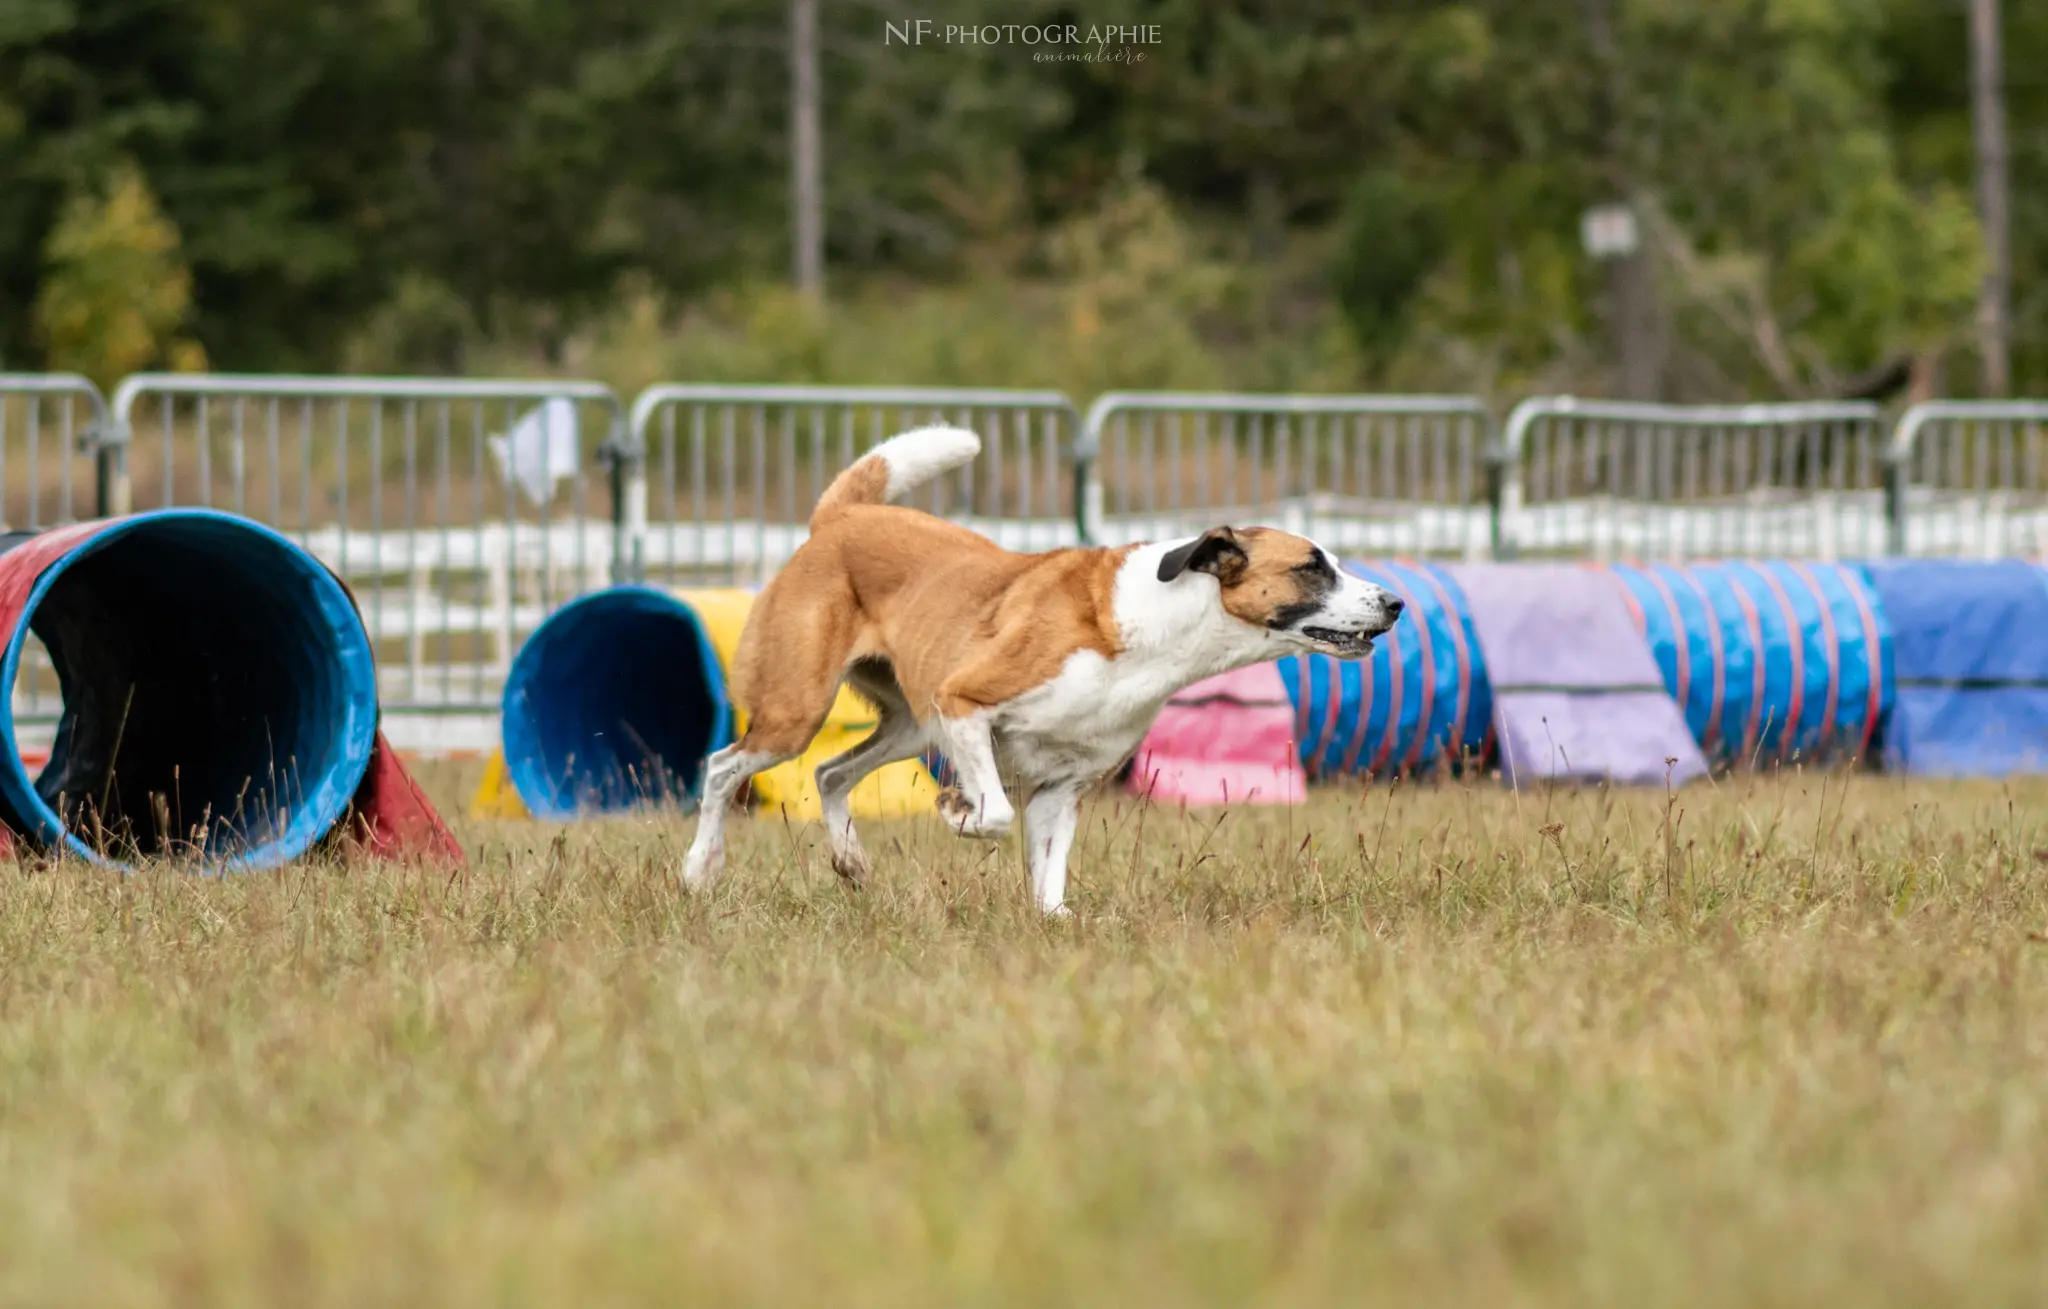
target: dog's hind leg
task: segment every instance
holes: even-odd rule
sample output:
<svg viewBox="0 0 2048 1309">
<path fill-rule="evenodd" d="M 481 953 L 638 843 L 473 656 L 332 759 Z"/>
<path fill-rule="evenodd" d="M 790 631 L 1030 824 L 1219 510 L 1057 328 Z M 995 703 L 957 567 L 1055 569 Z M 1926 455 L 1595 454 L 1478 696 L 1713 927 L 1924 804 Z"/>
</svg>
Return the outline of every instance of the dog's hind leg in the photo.
<svg viewBox="0 0 2048 1309">
<path fill-rule="evenodd" d="M 850 805 L 851 792 L 864 777 L 887 764 L 918 756 L 924 746 L 924 736 L 907 708 L 884 707 L 875 732 L 849 750 L 821 764 L 816 772 L 834 871 L 856 889 L 872 868 L 854 827 Z"/>
<path fill-rule="evenodd" d="M 925 745 L 924 735 L 886 660 L 861 660 L 848 670 L 847 684 L 878 708 L 878 721 L 875 730 L 853 748 L 820 764 L 815 773 L 835 872 L 856 889 L 872 868 L 853 825 L 850 804 L 851 792 L 863 778 L 884 765 L 917 756 Z"/>
<path fill-rule="evenodd" d="M 693 890 L 708 885 L 721 871 L 725 849 L 724 829 L 732 805 L 741 787 L 756 774 L 795 756 L 798 752 L 782 753 L 752 748 L 744 740 L 713 753 L 706 762 L 704 782 L 698 812 L 698 826 L 685 858 L 681 876 L 685 887 Z"/>
<path fill-rule="evenodd" d="M 844 671 L 845 652 L 799 622 L 791 625 L 770 611 L 761 615 L 762 632 L 749 628 L 742 641 L 742 659 L 753 650 L 779 650 L 771 676 L 761 676 L 757 666 L 749 669 L 751 686 L 761 690 L 748 725 L 740 740 L 707 759 L 697 830 L 683 864 L 682 879 L 687 888 L 706 886 L 720 872 L 725 848 L 724 831 L 730 808 L 742 785 L 758 773 L 802 754 L 825 722 Z"/>
</svg>

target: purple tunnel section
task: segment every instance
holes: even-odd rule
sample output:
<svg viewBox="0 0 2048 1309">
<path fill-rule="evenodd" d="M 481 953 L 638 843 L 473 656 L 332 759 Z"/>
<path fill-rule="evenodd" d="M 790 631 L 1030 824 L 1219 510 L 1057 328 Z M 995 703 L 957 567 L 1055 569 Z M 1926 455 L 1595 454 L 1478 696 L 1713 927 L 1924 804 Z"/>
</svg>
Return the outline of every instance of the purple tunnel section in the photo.
<svg viewBox="0 0 2048 1309">
<path fill-rule="evenodd" d="M 1678 785 L 1707 774 L 1707 763 L 1619 589 L 1603 571 L 1576 565 L 1462 565 L 1449 570 L 1468 600 L 1492 694 L 1503 778 L 1514 787 L 1552 780 Z"/>
</svg>

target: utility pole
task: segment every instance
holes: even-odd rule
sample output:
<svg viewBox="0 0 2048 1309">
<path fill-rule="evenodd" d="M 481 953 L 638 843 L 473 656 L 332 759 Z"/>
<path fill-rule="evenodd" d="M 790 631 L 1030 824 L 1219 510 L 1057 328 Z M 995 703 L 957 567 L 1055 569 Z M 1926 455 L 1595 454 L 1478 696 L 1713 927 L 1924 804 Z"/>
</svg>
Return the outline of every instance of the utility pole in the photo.
<svg viewBox="0 0 2048 1309">
<path fill-rule="evenodd" d="M 793 271 L 795 287 L 804 298 L 822 299 L 824 234 L 817 17 L 817 0 L 790 0 L 791 75 L 792 195 L 794 248 Z"/>
<path fill-rule="evenodd" d="M 2008 151 L 2003 99 L 2002 44 L 1998 0 L 1970 0 L 1971 91 L 1978 208 L 1988 261 L 1977 310 L 1983 391 L 1989 397 L 2002 397 L 2010 390 L 2011 308 L 2011 256 Z"/>
<path fill-rule="evenodd" d="M 1589 255 L 1606 266 L 1607 317 L 1618 367 L 1621 398 L 1650 402 L 1661 399 L 1664 362 L 1653 267 L 1641 240 L 1623 116 L 1624 81 L 1610 0 L 1584 0 L 1596 120 L 1606 126 L 1600 147 L 1603 179 L 1610 192 L 1606 202 L 1584 214 L 1582 236 Z"/>
</svg>

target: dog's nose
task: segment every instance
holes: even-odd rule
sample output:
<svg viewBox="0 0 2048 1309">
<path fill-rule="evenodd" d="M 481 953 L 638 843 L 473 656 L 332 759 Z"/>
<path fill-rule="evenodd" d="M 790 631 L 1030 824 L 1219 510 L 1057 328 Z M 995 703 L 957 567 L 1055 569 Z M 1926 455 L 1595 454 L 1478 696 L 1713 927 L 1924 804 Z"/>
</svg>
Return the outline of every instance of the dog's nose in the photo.
<svg viewBox="0 0 2048 1309">
<path fill-rule="evenodd" d="M 1383 601 L 1384 608 L 1390 620 L 1398 618 L 1405 608 L 1405 602 L 1397 596 L 1389 594 Z"/>
</svg>

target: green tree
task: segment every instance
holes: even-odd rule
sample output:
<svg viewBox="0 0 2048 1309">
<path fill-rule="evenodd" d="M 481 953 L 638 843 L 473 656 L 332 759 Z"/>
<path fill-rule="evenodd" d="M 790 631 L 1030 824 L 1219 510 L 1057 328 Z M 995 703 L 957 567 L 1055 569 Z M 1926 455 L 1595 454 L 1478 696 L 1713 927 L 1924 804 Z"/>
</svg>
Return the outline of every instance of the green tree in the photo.
<svg viewBox="0 0 2048 1309">
<path fill-rule="evenodd" d="M 1918 185 L 1945 187 L 1962 196 L 1972 195 L 1973 146 L 1968 95 L 1968 42 L 1965 6 L 1920 0 L 1882 0 L 1882 91 L 1888 129 L 1903 175 Z M 2003 4 L 2007 111 L 2011 149 L 2012 223 L 2015 286 L 2013 367 L 2017 394 L 2048 393 L 2048 10 L 2037 4 Z M 1976 379 L 1975 367 L 1947 369 L 1949 386 L 1959 391 Z"/>
<path fill-rule="evenodd" d="M 1340 307 L 1359 346 L 1370 356 L 1390 355 L 1407 335 L 1417 300 L 1427 280 L 1439 266 L 1446 250 L 1442 214 L 1433 197 L 1391 169 L 1366 173 L 1354 188 L 1338 224 L 1338 245 L 1332 280 Z"/>
<path fill-rule="evenodd" d="M 195 343 L 180 335 L 191 306 L 191 278 L 180 254 L 178 231 L 164 216 L 137 170 L 125 165 L 112 171 L 101 188 L 78 193 L 65 205 L 45 247 L 45 276 L 34 306 L 34 323 L 53 368 L 82 372 L 108 391 L 125 375 L 164 360 L 179 368 L 204 367 L 204 356 Z"/>
<path fill-rule="evenodd" d="M 1001 22 L 1153 27 L 1160 36 L 1129 63 L 1043 63 L 1021 45 L 891 43 L 885 25 L 906 15 L 888 0 L 821 3 L 828 256 L 847 295 L 909 284 L 979 305 L 988 286 L 1040 279 L 1053 302 L 1096 300 L 1101 340 L 1176 341 L 1174 357 L 1305 358 L 1336 342 L 1356 382 L 1502 389 L 1600 385 L 1602 278 L 1578 247 L 1579 216 L 1589 203 L 1633 196 L 1647 221 L 1679 398 L 1818 393 L 1897 351 L 1960 351 L 1956 290 L 1974 267 L 1963 17 L 1949 0 L 1449 0 L 1100 0 L 1013 0 Z M 787 0 L 369 0 L 337 7 L 292 0 L 17 0 L 0 11 L 0 355 L 17 366 L 41 357 L 35 313 L 53 233 L 70 199 L 130 160 L 176 230 L 191 283 L 189 330 L 225 367 L 466 367 L 474 343 L 560 363 L 568 340 L 622 303 L 705 306 L 785 278 L 788 252 Z M 2048 76 L 2048 5 L 2007 5 L 2021 387 L 2048 382 Z M 1177 256 L 1224 289 L 1174 290 L 1167 305 L 1103 294 L 1077 264 L 1077 237 L 1139 196 Z M 931 0 L 915 12 L 937 25 L 990 21 L 986 0 Z"/>
</svg>

